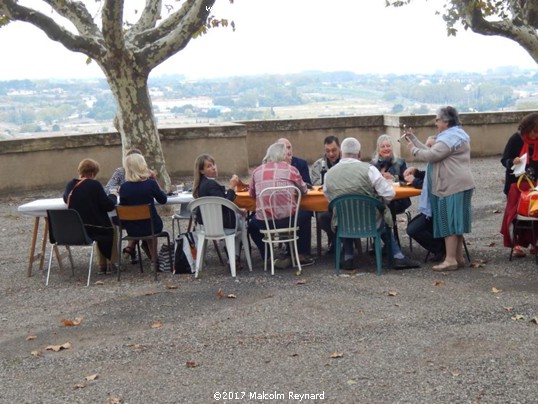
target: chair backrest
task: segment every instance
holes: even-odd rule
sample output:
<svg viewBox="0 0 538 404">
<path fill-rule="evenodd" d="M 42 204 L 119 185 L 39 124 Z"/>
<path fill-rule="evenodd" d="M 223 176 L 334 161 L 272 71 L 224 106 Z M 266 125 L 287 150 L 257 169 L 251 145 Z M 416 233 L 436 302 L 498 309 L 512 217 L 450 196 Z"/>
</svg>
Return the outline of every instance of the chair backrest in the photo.
<svg viewBox="0 0 538 404">
<path fill-rule="evenodd" d="M 328 209 L 334 209 L 337 217 L 337 231 L 340 237 L 349 238 L 356 238 L 375 237 L 377 232 L 378 212 L 386 206 L 380 201 L 374 197 L 363 195 L 344 195 L 334 199 L 330 204 Z"/>
<path fill-rule="evenodd" d="M 93 243 L 93 240 L 89 238 L 85 229 L 84 224 L 78 212 L 73 209 L 65 209 L 63 210 L 47 210 L 48 225 L 49 233 L 49 239 L 51 244 L 66 245 L 89 245 Z"/>
<path fill-rule="evenodd" d="M 231 210 L 236 214 L 240 214 L 241 212 L 240 208 L 228 199 L 220 197 L 201 197 L 189 202 L 188 209 L 192 212 L 196 209 L 198 209 L 202 217 L 204 231 L 206 238 L 223 238 L 225 234 L 224 230 L 223 207 L 225 207 Z M 236 229 L 240 221 L 236 220 Z"/>
<path fill-rule="evenodd" d="M 149 204 L 144 204 L 142 205 L 116 205 L 116 211 L 118 220 L 123 221 L 150 220 L 152 218 L 150 206 Z"/>
<path fill-rule="evenodd" d="M 155 235 L 153 216 L 152 211 L 149 204 L 145 204 L 141 205 L 116 205 L 116 212 L 119 224 L 120 235 L 124 229 L 123 222 L 132 221 L 148 221 L 150 226 L 150 234 L 147 234 L 147 236 Z"/>
<path fill-rule="evenodd" d="M 288 223 L 289 228 L 297 227 L 297 214 L 301 200 L 301 192 L 299 188 L 293 185 L 281 185 L 283 186 L 268 187 L 262 190 L 258 199 L 261 204 L 261 208 L 267 228 L 275 228 L 275 221 L 279 218 L 289 218 Z"/>
</svg>

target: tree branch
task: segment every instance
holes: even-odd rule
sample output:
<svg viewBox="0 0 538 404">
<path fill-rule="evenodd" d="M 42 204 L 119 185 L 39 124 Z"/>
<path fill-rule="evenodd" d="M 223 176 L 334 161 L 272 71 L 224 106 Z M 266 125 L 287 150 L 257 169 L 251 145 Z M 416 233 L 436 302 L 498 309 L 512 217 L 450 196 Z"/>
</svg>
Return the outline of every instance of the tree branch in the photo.
<svg viewBox="0 0 538 404">
<path fill-rule="evenodd" d="M 94 38 L 87 36 L 76 35 L 58 24 L 51 18 L 38 11 L 19 5 L 17 1 L 11 0 L 2 0 L 0 7 L 0 11 L 6 15 L 12 20 L 16 20 L 30 23 L 40 29 L 52 40 L 60 43 L 69 50 L 85 54 L 90 57 L 95 59 L 102 55 L 103 50 L 98 42 L 98 38 Z"/>
<path fill-rule="evenodd" d="M 141 33 L 146 30 L 156 27 L 157 21 L 161 18 L 162 0 L 146 0 L 145 6 L 140 18 L 127 33 L 126 37 L 129 42 L 134 40 L 135 36 Z"/>
<path fill-rule="evenodd" d="M 58 14 L 72 22 L 80 35 L 101 37 L 101 32 L 95 23 L 93 18 L 83 3 L 79 2 L 67 2 L 64 0 L 42 0 L 51 6 Z"/>
<path fill-rule="evenodd" d="M 102 23 L 103 37 L 105 41 L 107 49 L 112 50 L 125 49 L 125 44 L 123 34 L 123 14 L 124 0 L 105 0 L 102 10 Z"/>
<path fill-rule="evenodd" d="M 183 49 L 188 43 L 192 37 L 207 20 L 215 0 L 189 0 L 183 4 L 182 8 L 168 18 L 152 32 L 146 32 L 142 43 L 148 44 L 137 55 L 137 59 L 144 61 L 151 68 L 155 67 L 171 56 Z"/>
</svg>

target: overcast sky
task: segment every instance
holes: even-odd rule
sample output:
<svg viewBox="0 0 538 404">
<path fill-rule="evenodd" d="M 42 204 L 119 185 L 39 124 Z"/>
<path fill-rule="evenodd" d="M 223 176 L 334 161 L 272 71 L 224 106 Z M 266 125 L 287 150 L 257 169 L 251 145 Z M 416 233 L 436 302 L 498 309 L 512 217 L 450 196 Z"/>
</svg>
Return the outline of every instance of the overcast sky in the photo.
<svg viewBox="0 0 538 404">
<path fill-rule="evenodd" d="M 190 78 L 203 78 L 270 73 L 290 73 L 308 70 L 338 71 L 345 70 L 360 73 L 431 73 L 438 70 L 483 72 L 490 68 L 502 66 L 518 66 L 522 68 L 538 68 L 530 56 L 515 42 L 499 37 L 488 37 L 461 30 L 457 37 L 447 37 L 444 22 L 435 10 L 442 10 L 443 0 L 414 0 L 414 4 L 396 9 L 384 7 L 385 0 L 235 0 L 232 6 L 228 0 L 217 0 L 213 11 L 219 16 L 234 19 L 237 31 L 229 29 L 216 29 L 204 36 L 191 41 L 186 48 L 153 70 L 152 76 L 167 74 L 183 74 Z M 105 77 L 96 64 L 85 65 L 86 56 L 73 53 L 50 40 L 41 32 L 29 24 L 17 22 L 0 29 L 0 80 L 50 78 Z M 25 1 L 36 4 L 37 0 Z"/>
</svg>

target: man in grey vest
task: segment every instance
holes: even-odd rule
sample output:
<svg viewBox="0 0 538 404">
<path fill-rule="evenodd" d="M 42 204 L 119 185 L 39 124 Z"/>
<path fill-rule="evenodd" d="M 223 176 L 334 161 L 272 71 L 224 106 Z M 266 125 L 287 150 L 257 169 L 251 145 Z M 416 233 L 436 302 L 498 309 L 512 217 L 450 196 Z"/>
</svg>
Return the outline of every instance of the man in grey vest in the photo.
<svg viewBox="0 0 538 404">
<path fill-rule="evenodd" d="M 396 196 L 394 189 L 381 174 L 377 168 L 365 162 L 360 161 L 361 144 L 356 138 L 345 138 L 341 145 L 342 158 L 339 163 L 330 169 L 325 176 L 324 193 L 330 202 L 338 196 L 353 194 L 371 196 L 388 203 Z M 394 238 L 392 231 L 392 218 L 388 207 L 382 216 L 378 214 L 378 227 L 387 224 L 389 228 L 388 233 L 391 239 L 394 269 L 403 269 L 420 267 L 418 263 L 404 256 Z M 353 269 L 353 239 L 344 239 L 344 269 Z M 333 223 L 335 218 L 333 215 Z"/>
</svg>

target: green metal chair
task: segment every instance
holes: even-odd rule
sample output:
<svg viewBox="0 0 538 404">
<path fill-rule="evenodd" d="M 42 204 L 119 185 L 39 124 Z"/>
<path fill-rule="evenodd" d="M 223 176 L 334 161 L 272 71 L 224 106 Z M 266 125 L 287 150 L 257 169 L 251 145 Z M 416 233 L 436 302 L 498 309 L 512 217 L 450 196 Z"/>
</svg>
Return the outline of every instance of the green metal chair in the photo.
<svg viewBox="0 0 538 404">
<path fill-rule="evenodd" d="M 346 238 L 358 239 L 363 238 L 372 238 L 374 241 L 374 246 L 376 259 L 377 273 L 379 276 L 382 271 L 382 257 L 381 236 L 386 231 L 391 231 L 384 223 L 380 228 L 377 227 L 378 213 L 386 208 L 385 204 L 373 197 L 362 195 L 345 195 L 335 198 L 329 205 L 329 209 L 332 209 L 337 218 L 335 258 L 335 270 L 338 275 L 340 271 L 341 239 Z M 390 237 L 387 237 L 388 241 L 387 250 L 392 251 L 390 243 Z M 389 252 L 389 268 L 392 264 L 392 254 Z"/>
</svg>

